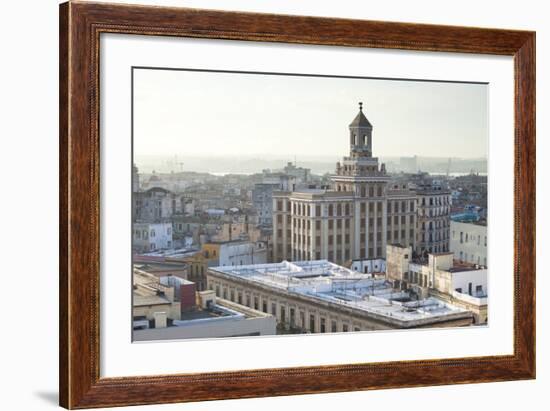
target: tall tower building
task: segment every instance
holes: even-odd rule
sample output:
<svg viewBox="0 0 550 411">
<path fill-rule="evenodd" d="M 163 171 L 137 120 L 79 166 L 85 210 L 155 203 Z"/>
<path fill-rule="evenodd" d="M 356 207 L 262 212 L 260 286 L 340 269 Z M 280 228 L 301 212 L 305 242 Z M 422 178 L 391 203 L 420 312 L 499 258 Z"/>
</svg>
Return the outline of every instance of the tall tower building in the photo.
<svg viewBox="0 0 550 411">
<path fill-rule="evenodd" d="M 415 248 L 417 220 L 416 213 L 416 193 L 406 184 L 395 184 L 386 172 L 385 165 L 379 163 L 379 159 L 373 156 L 373 126 L 363 112 L 363 104 L 359 102 L 359 111 L 349 126 L 349 136 L 350 152 L 336 166 L 335 174 L 330 177 L 331 189 L 305 189 L 297 191 L 273 192 L 273 261 L 292 260 L 314 260 L 325 259 L 340 264 L 345 264 L 353 260 L 360 260 L 385 258 L 386 244 L 393 243 Z"/>
<path fill-rule="evenodd" d="M 379 258 L 385 256 L 385 251 L 387 227 L 387 213 L 386 194 L 387 184 L 390 179 L 386 172 L 384 164 L 380 165 L 377 157 L 372 157 L 372 138 L 373 126 L 363 112 L 363 104 L 359 102 L 359 112 L 349 126 L 350 144 L 350 154 L 336 165 L 336 174 L 331 177 L 334 190 L 352 192 L 355 200 L 353 209 L 354 237 L 352 255 L 354 259 Z"/>
</svg>

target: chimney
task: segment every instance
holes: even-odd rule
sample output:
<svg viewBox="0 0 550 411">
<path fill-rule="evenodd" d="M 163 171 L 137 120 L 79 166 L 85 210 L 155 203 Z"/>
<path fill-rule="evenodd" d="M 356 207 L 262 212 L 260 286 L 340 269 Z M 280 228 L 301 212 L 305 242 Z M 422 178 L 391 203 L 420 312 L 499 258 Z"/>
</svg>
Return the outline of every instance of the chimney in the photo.
<svg viewBox="0 0 550 411">
<path fill-rule="evenodd" d="M 157 328 L 166 328 L 167 326 L 167 313 L 165 312 L 156 312 L 153 314 L 154 318 L 154 327 Z"/>
</svg>

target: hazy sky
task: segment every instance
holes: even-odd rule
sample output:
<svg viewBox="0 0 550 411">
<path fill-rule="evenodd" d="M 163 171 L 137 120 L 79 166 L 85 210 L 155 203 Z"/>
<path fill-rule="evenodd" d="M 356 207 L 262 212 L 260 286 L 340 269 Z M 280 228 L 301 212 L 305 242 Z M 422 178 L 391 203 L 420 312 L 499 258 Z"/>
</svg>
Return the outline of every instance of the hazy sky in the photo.
<svg viewBox="0 0 550 411">
<path fill-rule="evenodd" d="M 485 157 L 487 152 L 487 85 L 476 84 L 292 76 L 234 73 L 216 73 L 162 70 L 134 69 L 134 152 L 136 156 L 151 155 L 214 156 L 253 155 L 311 158 L 341 157 L 349 153 L 348 126 L 358 112 L 358 101 L 364 102 L 363 111 L 373 125 L 373 156 L 408 156 L 413 155 L 447 157 Z"/>
</svg>

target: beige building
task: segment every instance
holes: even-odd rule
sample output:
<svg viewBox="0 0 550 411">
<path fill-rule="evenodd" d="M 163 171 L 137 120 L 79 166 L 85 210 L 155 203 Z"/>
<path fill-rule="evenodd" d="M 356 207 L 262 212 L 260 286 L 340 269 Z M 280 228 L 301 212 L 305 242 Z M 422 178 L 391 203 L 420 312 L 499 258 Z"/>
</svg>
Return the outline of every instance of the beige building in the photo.
<svg viewBox="0 0 550 411">
<path fill-rule="evenodd" d="M 272 315 L 216 297 L 212 291 L 202 291 L 197 294 L 198 305 L 197 309 L 183 314 L 180 320 L 173 320 L 169 326 L 162 328 L 143 328 L 134 330 L 133 337 L 135 341 L 168 340 L 195 338 L 214 338 L 271 335 L 276 334 L 276 320 Z"/>
<path fill-rule="evenodd" d="M 450 226 L 451 235 L 450 238 L 450 249 L 458 260 L 487 267 L 487 227 L 485 224 L 471 223 L 467 223 L 451 221 Z"/>
<path fill-rule="evenodd" d="M 387 243 L 397 243 L 412 247 L 417 253 L 438 248 L 448 250 L 442 234 L 430 235 L 435 226 L 448 231 L 448 223 L 441 222 L 449 217 L 447 205 L 451 195 L 446 192 L 437 192 L 424 201 L 427 191 L 423 189 L 420 200 L 414 189 L 407 184 L 392 182 L 383 164 L 379 164 L 378 158 L 372 156 L 372 125 L 365 116 L 360 102 L 359 113 L 349 126 L 350 155 L 336 165 L 336 172 L 331 178 L 331 189 L 306 189 L 292 192 L 282 191 L 273 193 L 273 261 L 294 260 L 292 261 L 326 259 L 332 262 L 349 265 L 349 261 L 385 258 Z M 430 207 L 428 211 L 422 212 L 425 235 L 422 231 L 421 246 L 418 240 L 418 209 L 421 205 L 423 210 Z M 443 202 L 446 213 L 431 210 L 433 198 L 446 197 Z"/>
<path fill-rule="evenodd" d="M 487 307 L 488 301 L 487 270 L 476 265 L 464 263 L 454 259 L 452 252 L 428 254 L 427 259 L 412 260 L 412 248 L 398 245 L 387 245 L 387 278 L 392 281 L 395 287 L 404 290 L 409 289 L 420 298 L 434 297 L 470 311 L 474 314 L 474 324 L 487 324 Z"/>
<path fill-rule="evenodd" d="M 162 284 L 160 279 L 155 275 L 139 269 L 134 268 L 133 273 L 133 310 L 134 328 L 162 328 L 167 327 L 169 320 L 179 320 L 181 317 L 181 307 L 180 302 L 176 300 L 176 291 L 174 287 Z"/>
<path fill-rule="evenodd" d="M 323 260 L 317 261 L 287 262 L 236 267 L 210 267 L 207 276 L 207 285 L 217 296 L 260 311 L 271 314 L 277 319 L 278 333 L 321 333 L 359 331 L 404 328 L 458 326 L 472 324 L 472 314 L 466 310 L 441 301 L 431 297 L 421 301 L 411 301 L 407 292 L 393 289 L 392 285 L 383 278 L 376 278 L 369 274 L 360 273 Z"/>
</svg>

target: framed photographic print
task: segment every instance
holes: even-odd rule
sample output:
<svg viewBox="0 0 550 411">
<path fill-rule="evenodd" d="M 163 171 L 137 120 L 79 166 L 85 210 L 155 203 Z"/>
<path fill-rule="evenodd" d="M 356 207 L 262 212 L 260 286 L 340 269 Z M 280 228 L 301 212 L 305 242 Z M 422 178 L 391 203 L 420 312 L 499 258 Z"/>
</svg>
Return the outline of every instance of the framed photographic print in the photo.
<svg viewBox="0 0 550 411">
<path fill-rule="evenodd" d="M 94 3 L 77 1 L 60 5 L 60 405 L 70 409 L 527 379 L 535 378 L 535 32 Z"/>
</svg>

